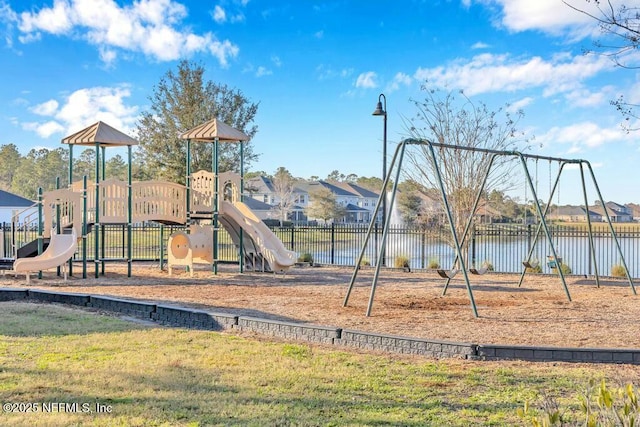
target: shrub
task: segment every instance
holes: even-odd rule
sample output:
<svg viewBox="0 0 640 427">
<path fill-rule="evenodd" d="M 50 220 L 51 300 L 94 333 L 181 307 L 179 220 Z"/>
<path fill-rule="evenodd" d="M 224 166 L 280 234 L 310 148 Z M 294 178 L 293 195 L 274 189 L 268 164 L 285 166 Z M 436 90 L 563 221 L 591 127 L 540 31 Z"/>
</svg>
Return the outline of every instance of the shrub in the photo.
<svg viewBox="0 0 640 427">
<path fill-rule="evenodd" d="M 566 264 L 564 263 L 560 263 L 560 267 L 563 274 L 564 275 L 570 275 L 572 272 L 571 268 Z M 552 272 L 557 273 L 557 269 L 555 268 L 551 268 Z"/>
<path fill-rule="evenodd" d="M 529 273 L 534 273 L 538 274 L 542 273 L 542 267 L 539 265 L 534 265 L 536 266 L 528 267 L 526 268 L 526 272 Z"/>
<path fill-rule="evenodd" d="M 397 268 L 410 269 L 409 259 L 408 257 L 403 255 L 399 255 L 398 257 L 397 255 L 394 261 L 394 267 Z"/>
<path fill-rule="evenodd" d="M 299 259 L 298 257 L 298 262 L 307 262 L 311 264 L 313 264 L 313 255 L 307 252 L 300 255 Z"/>
<path fill-rule="evenodd" d="M 428 263 L 427 268 L 432 269 L 439 269 L 440 267 L 439 261 L 438 258 L 431 258 Z"/>
<path fill-rule="evenodd" d="M 579 405 L 584 422 L 575 423 L 571 421 L 571 425 L 598 426 L 633 426 L 640 415 L 640 407 L 635 389 L 632 384 L 628 384 L 624 387 L 608 388 L 604 379 L 597 386 L 595 380 L 590 380 L 586 390 L 579 397 Z M 551 398 L 546 398 L 541 408 L 537 411 L 532 410 L 528 402 L 525 402 L 524 408 L 517 409 L 518 416 L 526 423 L 533 426 L 559 426 L 568 425 L 567 409 L 561 410 L 560 406 Z"/>
<path fill-rule="evenodd" d="M 482 263 L 482 267 L 487 269 L 487 271 L 494 271 L 494 267 L 492 263 L 488 260 L 486 260 Z"/>
<path fill-rule="evenodd" d="M 626 278 L 627 276 L 626 271 L 623 265 L 619 264 L 614 264 L 611 268 L 611 276 L 616 277 Z"/>
<path fill-rule="evenodd" d="M 360 266 L 369 266 L 371 265 L 370 261 L 367 257 L 363 257 L 360 263 Z"/>
</svg>

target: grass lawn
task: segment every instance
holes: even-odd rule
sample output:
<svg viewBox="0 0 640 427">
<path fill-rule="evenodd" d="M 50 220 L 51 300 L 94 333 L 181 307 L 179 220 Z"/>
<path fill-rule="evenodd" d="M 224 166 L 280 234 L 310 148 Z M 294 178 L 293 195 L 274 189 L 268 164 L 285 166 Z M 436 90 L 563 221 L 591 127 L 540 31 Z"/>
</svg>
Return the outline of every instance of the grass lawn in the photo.
<svg viewBox="0 0 640 427">
<path fill-rule="evenodd" d="M 5 302 L 0 304 L 0 402 L 5 403 L 39 404 L 38 413 L 0 412 L 0 425 L 49 426 L 86 425 L 109 426 L 181 426 L 228 425 L 283 426 L 291 425 L 330 426 L 521 425 L 515 411 L 527 401 L 540 405 L 544 396 L 551 396 L 578 412 L 577 395 L 591 378 L 637 382 L 639 368 L 627 366 L 476 362 L 456 360 L 437 361 L 420 358 L 337 351 L 324 347 L 268 341 L 249 336 L 148 326 L 94 313 L 53 305 Z M 58 403 L 79 404 L 65 412 Z M 105 411 L 98 414 L 97 403 Z"/>
</svg>

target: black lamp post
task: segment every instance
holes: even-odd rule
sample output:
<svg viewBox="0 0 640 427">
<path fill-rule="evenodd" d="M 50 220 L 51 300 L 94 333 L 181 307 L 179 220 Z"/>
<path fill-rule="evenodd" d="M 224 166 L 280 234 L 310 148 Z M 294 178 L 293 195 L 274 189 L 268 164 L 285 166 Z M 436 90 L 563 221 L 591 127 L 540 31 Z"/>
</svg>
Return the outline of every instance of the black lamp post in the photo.
<svg viewBox="0 0 640 427">
<path fill-rule="evenodd" d="M 375 116 L 383 116 L 383 152 L 382 175 L 383 184 L 386 178 L 387 172 L 386 168 L 387 154 L 387 117 L 386 96 L 382 93 L 380 93 L 376 108 L 372 114 Z M 386 222 L 387 208 L 385 188 L 382 188 L 382 219 L 381 223 L 383 230 Z M 383 254 L 382 261 L 382 265 L 385 266 L 385 258 Z M 382 99 L 384 101 L 383 105 Z"/>
</svg>

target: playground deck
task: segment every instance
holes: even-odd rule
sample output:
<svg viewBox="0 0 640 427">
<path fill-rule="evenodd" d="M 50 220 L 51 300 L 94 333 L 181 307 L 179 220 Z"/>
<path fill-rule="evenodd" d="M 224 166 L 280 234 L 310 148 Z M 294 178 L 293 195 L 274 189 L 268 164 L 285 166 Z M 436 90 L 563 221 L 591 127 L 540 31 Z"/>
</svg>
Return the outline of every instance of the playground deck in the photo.
<svg viewBox="0 0 640 427">
<path fill-rule="evenodd" d="M 399 335 L 475 343 L 604 348 L 640 348 L 640 334 L 636 333 L 640 320 L 640 296 L 633 296 L 627 282 L 619 280 L 602 280 L 600 289 L 596 287 L 593 280 L 572 276 L 566 279 L 574 301 L 567 300 L 557 277 L 544 275 L 528 275 L 522 287 L 517 289 L 518 275 L 489 274 L 471 279 L 480 317 L 473 318 L 463 281 L 454 280 L 446 296 L 440 296 L 444 281 L 434 272 L 415 272 L 385 271 L 381 274 L 371 317 L 365 316 L 373 270 L 362 270 L 347 308 L 341 306 L 352 270 L 338 267 L 315 267 L 293 268 L 285 276 L 252 272 L 239 274 L 236 266 L 224 265 L 216 277 L 204 266 L 198 267 L 193 278 L 183 271 L 176 271 L 172 277 L 152 265 L 136 264 L 135 277 L 126 278 L 126 266 L 115 265 L 100 279 L 70 279 L 65 283 L 51 271 L 44 272 L 44 280 L 33 280 L 30 288 L 125 297 L 154 301 L 178 302 L 182 305 L 213 309 L 220 312 L 301 322 Z M 0 278 L 0 287 L 26 287 L 24 277 L 16 279 L 8 275 Z"/>
</svg>

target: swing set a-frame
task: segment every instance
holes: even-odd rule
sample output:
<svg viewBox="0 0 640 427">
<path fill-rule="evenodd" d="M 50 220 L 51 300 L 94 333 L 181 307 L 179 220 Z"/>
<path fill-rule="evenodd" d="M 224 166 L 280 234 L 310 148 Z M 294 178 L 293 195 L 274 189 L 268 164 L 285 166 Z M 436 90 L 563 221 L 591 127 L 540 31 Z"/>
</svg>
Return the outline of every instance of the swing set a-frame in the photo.
<svg viewBox="0 0 640 427">
<path fill-rule="evenodd" d="M 533 265 L 532 255 L 541 232 L 546 236 L 553 262 L 567 298 L 571 302 L 571 297 L 555 246 L 546 219 L 547 214 L 560 180 L 561 175 L 566 165 L 575 165 L 579 166 L 584 205 L 586 214 L 590 255 L 593 263 L 596 283 L 599 288 L 600 282 L 592 226 L 588 205 L 585 175 L 585 167 L 591 176 L 597 197 L 604 209 L 604 215 L 630 287 L 634 295 L 637 294 L 629 270 L 592 168 L 589 162 L 585 160 L 545 156 L 524 153 L 517 151 L 508 151 L 431 142 L 431 140 L 409 138 L 400 142 L 395 151 L 370 223 L 342 305 L 347 306 L 352 291 L 379 212 L 395 167 L 395 176 L 388 205 L 393 207 L 407 146 L 426 146 L 436 179 L 451 233 L 455 254 L 454 265 L 459 262 L 459 269 L 462 273 L 473 314 L 478 318 L 478 312 L 468 274 L 473 268 L 467 270 L 466 261 L 462 250 L 473 221 L 473 215 L 470 214 L 461 237 L 456 232 L 451 208 L 434 148 L 445 150 L 457 150 L 470 151 L 489 155 L 489 162 L 471 212 L 476 212 L 490 173 L 497 159 L 512 158 L 519 160 L 526 180 L 525 184 L 531 192 L 539 222 L 535 232 L 533 242 L 523 263 L 523 268 L 518 285 L 521 286 L 528 268 Z M 538 198 L 537 190 L 532 179 L 527 162 L 532 159 L 536 161 L 543 160 L 559 163 L 558 171 L 547 202 L 543 209 Z M 366 314 L 370 316 L 381 267 L 383 263 L 384 250 L 379 250 L 374 272 Z M 380 246 L 385 247 L 390 225 L 387 221 L 383 226 Z M 458 271 L 442 272 L 441 276 L 446 277 L 447 281 L 443 291 L 444 296 L 453 275 Z"/>
</svg>

